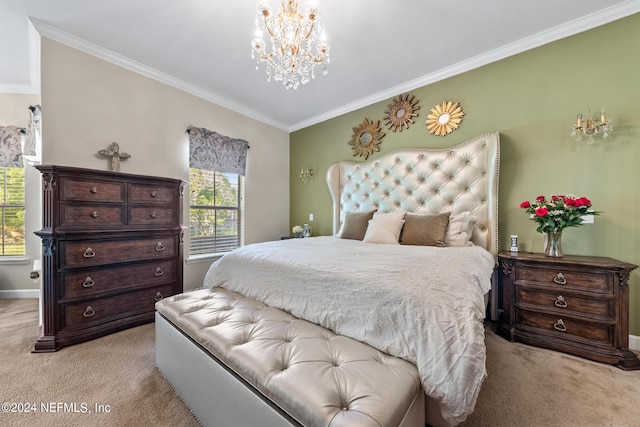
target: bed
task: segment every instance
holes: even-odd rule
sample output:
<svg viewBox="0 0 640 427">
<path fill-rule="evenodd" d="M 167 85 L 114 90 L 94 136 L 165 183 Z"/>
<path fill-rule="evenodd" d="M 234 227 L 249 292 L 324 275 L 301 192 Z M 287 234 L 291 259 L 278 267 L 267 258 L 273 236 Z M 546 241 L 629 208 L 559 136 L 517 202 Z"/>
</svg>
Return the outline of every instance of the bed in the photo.
<svg viewBox="0 0 640 427">
<path fill-rule="evenodd" d="M 283 353 L 304 353 L 309 345 L 285 351 L 282 345 L 300 337 L 283 330 L 302 321 L 300 336 L 348 341 L 349 351 L 342 347 L 332 353 L 349 353 L 358 356 L 360 380 L 378 378 L 379 383 L 365 397 L 385 396 L 384 384 L 403 376 L 402 386 L 386 399 L 399 398 L 397 414 L 384 413 L 382 401 L 371 401 L 376 425 L 414 425 L 426 419 L 432 425 L 457 425 L 472 412 L 485 375 L 484 315 L 496 316 L 497 296 L 492 280 L 497 252 L 497 211 L 499 156 L 499 135 L 493 132 L 448 149 L 415 149 L 392 152 L 367 163 L 341 162 L 330 166 L 326 178 L 333 198 L 334 235 L 260 243 L 242 247 L 216 261 L 207 272 L 202 289 L 161 300 L 157 305 L 157 366 L 199 418 L 212 417 L 211 425 L 231 425 L 224 412 L 237 402 L 262 425 L 268 425 L 274 413 L 273 425 L 333 425 L 323 420 L 363 412 L 340 410 L 344 403 L 321 405 L 311 414 L 311 397 L 305 402 L 304 378 L 291 376 L 291 354 L 284 359 Z M 426 396 L 426 404 L 413 398 L 416 381 L 419 394 Z M 370 425 L 352 420 L 343 425 Z M 211 339 L 212 329 L 224 332 Z M 269 339 L 278 334 L 277 348 Z M 427 413 L 415 419 L 415 411 L 423 411 Z M 321 399 L 335 398 L 336 390 Z M 374 359 L 385 363 L 364 365 Z M 240 386 L 226 385 L 228 381 L 240 382 Z M 317 390 L 309 395 L 319 399 Z M 371 366 L 371 376 L 363 366 Z M 408 390 L 400 398 L 398 390 Z M 299 406 L 300 412 L 288 408 Z M 336 406 L 334 413 L 326 408 Z"/>
</svg>

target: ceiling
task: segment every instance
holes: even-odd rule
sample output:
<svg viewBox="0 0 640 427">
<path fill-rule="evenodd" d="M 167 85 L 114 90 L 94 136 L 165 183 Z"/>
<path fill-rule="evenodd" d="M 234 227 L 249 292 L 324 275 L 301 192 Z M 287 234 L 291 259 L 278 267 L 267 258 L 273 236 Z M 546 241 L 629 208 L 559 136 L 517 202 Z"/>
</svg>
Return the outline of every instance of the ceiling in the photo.
<svg viewBox="0 0 640 427">
<path fill-rule="evenodd" d="M 257 70 L 251 55 L 250 42 L 254 33 L 257 0 L 180 0 L 0 0 L 0 92 L 19 93 L 39 93 L 39 34 L 110 61 L 286 131 L 294 131 L 379 101 L 384 101 L 416 88 L 576 33 L 640 12 L 640 0 L 502 0 L 480 1 L 456 0 L 315 0 L 332 50 L 328 76 L 318 73 L 315 79 L 295 90 L 285 88 L 280 82 L 267 82 L 264 64 Z M 262 0 L 275 9 L 277 0 Z"/>
</svg>

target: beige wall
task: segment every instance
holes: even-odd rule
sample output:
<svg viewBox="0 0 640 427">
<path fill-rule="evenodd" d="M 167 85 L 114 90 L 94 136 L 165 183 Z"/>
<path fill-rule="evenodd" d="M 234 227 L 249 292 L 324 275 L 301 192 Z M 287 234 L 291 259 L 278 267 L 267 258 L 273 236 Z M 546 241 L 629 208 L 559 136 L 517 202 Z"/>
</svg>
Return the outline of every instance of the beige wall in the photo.
<svg viewBox="0 0 640 427">
<path fill-rule="evenodd" d="M 43 37 L 41 57 L 41 101 L 43 116 L 43 163 L 110 170 L 110 161 L 96 154 L 115 141 L 132 157 L 121 163 L 121 172 L 148 175 L 163 176 L 188 180 L 188 137 L 185 130 L 190 125 L 207 128 L 226 135 L 247 140 L 251 147 L 248 154 L 245 193 L 245 242 L 250 243 L 277 239 L 289 230 L 289 137 L 288 133 L 213 104 L 202 99 Z M 187 262 L 185 266 L 185 289 L 201 286 L 203 277 L 212 260 L 204 262 Z M 0 289 L 24 289 L 33 288 L 26 271 L 26 282 L 20 275 L 0 285 Z M 185 193 L 185 219 L 188 219 L 189 189 Z M 30 224 L 28 234 L 38 229 Z M 39 192 L 40 186 L 28 192 Z"/>
<path fill-rule="evenodd" d="M 563 250 L 568 254 L 607 256 L 640 265 L 640 143 L 638 139 L 640 132 L 640 50 L 631 48 L 633 41 L 640 41 L 640 13 L 616 22 L 529 51 L 410 92 L 420 101 L 419 118 L 407 131 L 393 132 L 383 127 L 386 135 L 382 140 L 381 153 L 375 153 L 370 159 L 397 149 L 412 147 L 445 147 L 455 145 L 487 132 L 500 131 L 501 137 L 499 224 L 499 248 L 508 250 L 510 234 L 519 234 L 520 250 L 542 252 L 543 238 L 519 206 L 522 201 L 532 199 L 541 194 L 570 193 L 591 198 L 596 209 L 604 213 L 595 219 L 595 224 L 567 229 L 563 237 Z M 362 157 L 354 158 L 349 143 L 354 130 L 365 118 L 382 121 L 389 99 L 291 134 L 291 225 L 307 222 L 309 213 L 314 213 L 314 233 L 331 234 L 331 200 L 324 177 L 330 163 L 341 160 L 364 161 Z M 609 141 L 591 146 L 573 141 L 569 133 L 579 111 L 586 116 L 589 108 L 597 111 L 604 106 L 616 127 Z M 428 110 L 443 100 L 459 101 L 466 113 L 458 130 L 443 138 L 430 135 L 425 126 Z M 630 329 L 632 334 L 640 336 L 640 269 L 632 273 L 630 281 Z M 310 184 L 302 184 L 297 177 L 300 166 L 310 164 L 318 172 Z"/>
</svg>

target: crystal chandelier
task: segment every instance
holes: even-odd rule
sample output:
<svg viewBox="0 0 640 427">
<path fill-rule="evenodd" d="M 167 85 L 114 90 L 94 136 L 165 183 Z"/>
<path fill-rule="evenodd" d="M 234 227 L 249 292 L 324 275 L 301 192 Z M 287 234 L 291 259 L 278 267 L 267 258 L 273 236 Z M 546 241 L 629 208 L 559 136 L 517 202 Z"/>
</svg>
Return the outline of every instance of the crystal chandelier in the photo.
<svg viewBox="0 0 640 427">
<path fill-rule="evenodd" d="M 322 64 L 322 74 L 327 74 L 327 65 L 329 61 L 329 44 L 321 40 L 321 27 L 319 21 L 320 13 L 317 8 L 312 7 L 308 11 L 300 12 L 297 0 L 280 1 L 280 10 L 274 17 L 270 8 L 262 4 L 258 4 L 256 23 L 258 36 L 252 40 L 252 58 L 256 60 L 256 70 L 262 62 L 266 63 L 266 71 L 269 82 L 272 76 L 277 81 L 282 81 L 285 87 L 296 89 L 300 83 L 305 84 L 315 77 L 314 71 L 315 65 Z M 269 33 L 272 48 L 271 52 L 266 53 L 266 43 L 262 35 Z M 312 52 L 315 45 L 315 54 Z"/>
<path fill-rule="evenodd" d="M 593 136 L 600 135 L 602 139 L 608 138 L 609 134 L 613 129 L 611 120 L 607 121 L 604 108 L 600 112 L 600 123 L 593 119 L 591 111 L 590 109 L 587 120 L 582 120 L 582 114 L 578 113 L 576 122 L 572 127 L 573 129 L 570 135 L 577 141 L 581 141 L 583 137 L 587 137 L 586 144 L 592 144 L 596 142 Z"/>
</svg>

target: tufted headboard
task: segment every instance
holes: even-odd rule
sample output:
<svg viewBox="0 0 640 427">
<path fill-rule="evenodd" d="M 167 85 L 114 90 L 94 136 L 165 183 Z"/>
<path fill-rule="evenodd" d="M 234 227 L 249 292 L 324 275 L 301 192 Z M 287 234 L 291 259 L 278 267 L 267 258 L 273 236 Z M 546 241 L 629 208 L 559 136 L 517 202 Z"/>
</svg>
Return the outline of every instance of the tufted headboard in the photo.
<svg viewBox="0 0 640 427">
<path fill-rule="evenodd" d="M 326 174 L 333 200 L 334 212 L 334 235 L 338 230 L 346 212 L 366 211 L 376 209 L 382 212 L 390 211 L 397 207 L 413 213 L 435 214 L 449 211 L 454 215 L 467 210 L 478 219 L 471 239 L 475 245 L 483 246 L 496 257 L 498 250 L 498 188 L 499 166 L 499 135 L 497 132 L 484 135 L 450 148 L 440 149 L 409 149 L 391 152 L 375 160 L 363 163 L 341 162 L 332 164 Z"/>
</svg>

